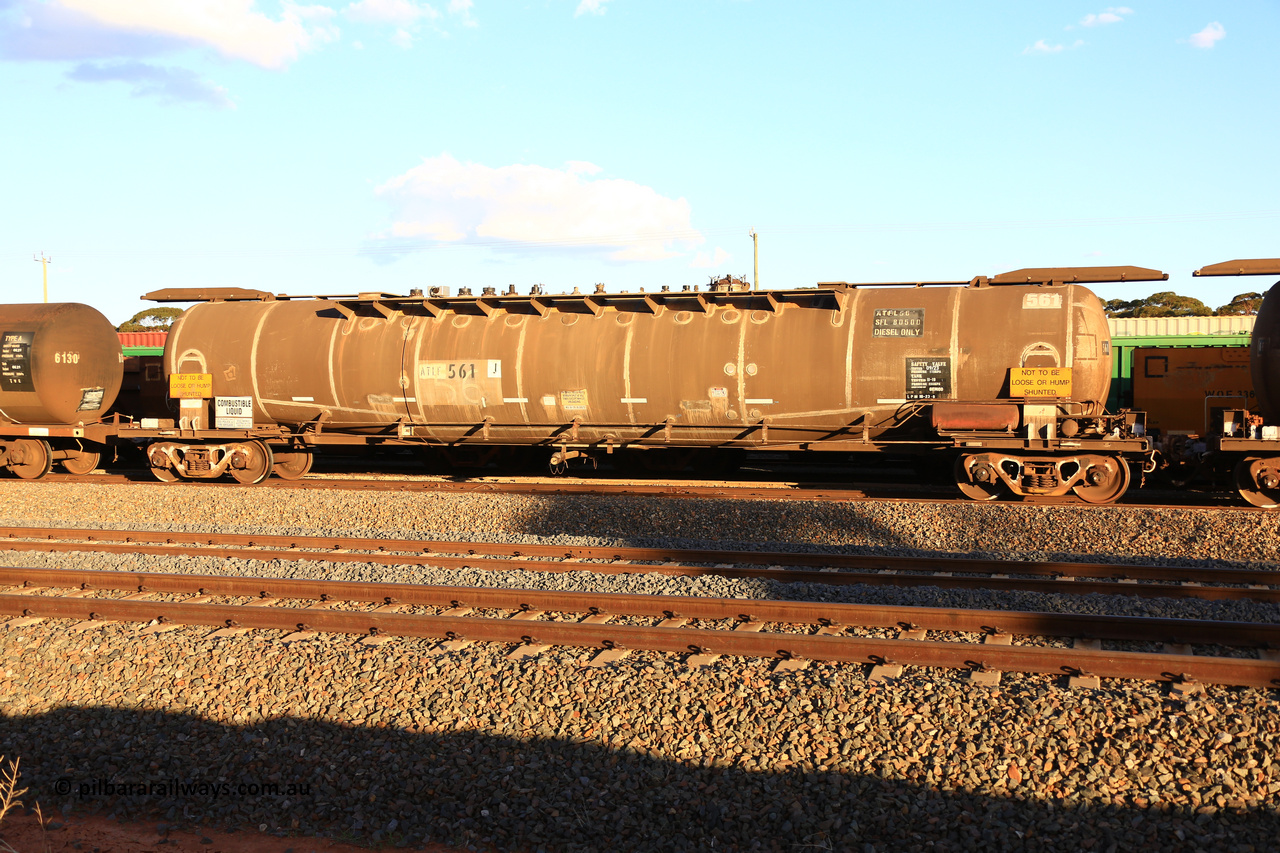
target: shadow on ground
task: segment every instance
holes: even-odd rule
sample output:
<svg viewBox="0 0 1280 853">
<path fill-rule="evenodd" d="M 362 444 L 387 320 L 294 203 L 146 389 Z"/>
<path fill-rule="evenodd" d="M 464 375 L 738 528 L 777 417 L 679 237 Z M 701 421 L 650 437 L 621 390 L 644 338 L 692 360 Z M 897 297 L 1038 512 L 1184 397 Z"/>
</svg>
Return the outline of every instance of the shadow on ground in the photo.
<svg viewBox="0 0 1280 853">
<path fill-rule="evenodd" d="M 46 814 L 94 813 L 188 827 L 266 826 L 269 831 L 324 834 L 374 845 L 407 846 L 426 841 L 520 850 L 1124 850 L 1271 850 L 1280 827 L 1274 812 L 1253 811 L 1188 814 L 1172 809 L 1125 810 L 1111 805 L 1091 805 L 1087 794 L 1077 805 L 1021 800 L 1000 792 L 941 791 L 894 779 L 816 771 L 763 772 L 685 764 L 588 743 L 549 739 L 519 740 L 475 732 L 419 733 L 390 728 L 351 728 L 291 717 L 249 726 L 228 726 L 181 714 L 100 708 L 63 708 L 37 716 L 0 716 L 0 752 L 21 758 L 27 803 L 39 802 Z"/>
</svg>

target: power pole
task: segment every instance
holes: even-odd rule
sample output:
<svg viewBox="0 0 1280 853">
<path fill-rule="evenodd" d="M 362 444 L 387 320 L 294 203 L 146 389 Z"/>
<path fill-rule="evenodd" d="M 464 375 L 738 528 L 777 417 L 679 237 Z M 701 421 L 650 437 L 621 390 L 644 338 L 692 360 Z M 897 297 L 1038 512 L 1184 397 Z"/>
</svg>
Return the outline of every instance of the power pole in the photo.
<svg viewBox="0 0 1280 853">
<path fill-rule="evenodd" d="M 45 258 L 43 251 L 38 258 L 33 255 L 33 260 L 42 263 L 43 279 L 43 299 L 44 303 L 48 303 L 47 265 L 52 262 L 52 258 Z"/>
<path fill-rule="evenodd" d="M 752 226 L 749 232 L 749 236 L 753 239 L 754 264 L 753 283 L 753 290 L 758 290 L 758 235 Z"/>
</svg>

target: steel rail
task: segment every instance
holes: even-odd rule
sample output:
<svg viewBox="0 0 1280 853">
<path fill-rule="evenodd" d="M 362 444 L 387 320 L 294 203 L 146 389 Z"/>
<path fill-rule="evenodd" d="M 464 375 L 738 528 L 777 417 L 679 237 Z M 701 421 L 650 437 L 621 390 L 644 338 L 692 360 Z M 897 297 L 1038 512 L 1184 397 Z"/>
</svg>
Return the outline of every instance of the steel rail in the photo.
<svg viewBox="0 0 1280 853">
<path fill-rule="evenodd" d="M 156 542 L 213 545 L 269 546 L 292 549 L 319 550 L 337 549 L 444 554 L 534 556 L 610 560 L 663 561 L 676 558 L 693 562 L 730 562 L 753 565 L 812 566 L 885 569 L 905 571 L 945 570 L 985 573 L 1017 570 L 1021 573 L 1154 580 L 1190 580 L 1207 577 L 1218 583 L 1280 583 L 1280 570 L 1266 570 L 1182 567 L 1057 561 L 1031 562 L 966 557 L 865 555 L 718 549 L 672 549 L 637 547 L 510 544 L 464 541 L 236 534 L 97 529 L 0 527 L 0 547 L 4 547 L 3 539 L 70 540 L 85 542 Z"/>
<path fill-rule="evenodd" d="M 901 483 L 862 483 L 844 486 L 794 482 L 777 485 L 735 485 L 733 480 L 711 486 L 692 479 L 683 483 L 619 483 L 608 481 L 565 481 L 550 483 L 439 481 L 317 479 L 287 480 L 272 478 L 260 485 L 270 488 L 312 490 L 346 489 L 356 491 L 408 491 L 475 492 L 539 495 L 591 495 L 619 497 L 706 498 L 713 499 L 836 502 L 877 502 L 976 505 L 972 499 L 959 495 L 954 485 L 927 487 Z M 1061 496 L 1027 496 L 1019 500 L 995 501 L 996 506 L 1022 505 L 1079 507 L 1103 510 L 1189 508 L 1251 512 L 1266 511 L 1246 504 L 1227 494 L 1195 494 L 1175 503 L 1153 503 L 1131 490 L 1112 504 L 1091 504 L 1072 494 Z M 220 485 L 237 486 L 236 482 L 226 481 Z"/>
<path fill-rule="evenodd" d="M 615 625 L 580 622 L 521 621 L 506 619 L 227 605 L 0 595 L 0 613 L 46 618 L 148 622 L 159 620 L 196 625 L 368 634 L 614 649 L 640 648 L 675 653 L 725 654 L 753 657 L 822 660 L 864 664 L 894 663 L 953 668 L 1010 670 L 1168 681 L 1194 681 L 1265 688 L 1280 686 L 1280 663 L 1253 659 L 1060 648 L 872 638 L 843 635 L 785 634 L 676 627 Z"/>
<path fill-rule="evenodd" d="M 376 479 L 322 479 L 316 474 L 300 480 L 269 479 L 253 488 L 324 490 L 480 493 L 546 496 L 573 495 L 594 495 L 614 497 L 712 498 L 734 500 L 822 501 L 920 503 L 974 505 L 974 501 L 954 493 L 952 485 L 930 489 L 899 483 L 859 483 L 857 487 L 793 482 L 777 485 L 735 485 L 733 480 L 711 486 L 696 481 L 653 483 L 569 480 L 553 482 L 501 482 L 466 480 Z M 1066 506 L 1099 509 L 1162 509 L 1185 507 L 1223 511 L 1255 512 L 1266 511 L 1240 503 L 1228 495 L 1199 494 L 1187 495 L 1187 500 L 1162 503 L 1139 501 L 1140 495 L 1132 491 L 1113 504 L 1090 504 L 1073 495 L 1022 499 L 1021 504 L 1039 506 Z M 164 486 L 169 489 L 197 485 L 202 488 L 244 488 L 231 480 L 200 480 L 160 483 L 150 478 L 117 474 L 70 475 L 61 473 L 30 482 L 38 484 L 78 483 Z M 919 497 L 901 493 L 906 489 L 931 496 Z M 1011 502 L 1002 500 L 995 505 L 1010 506 Z"/>
<path fill-rule="evenodd" d="M 917 628 L 957 632 L 1075 637 L 1096 639 L 1280 647 L 1280 623 L 1170 619 L 1015 611 L 957 609 L 821 602 L 513 589 L 347 581 L 35 568 L 0 568 L 0 585 L 236 596 L 269 599 L 333 600 L 509 610 L 588 613 L 656 617 L 841 626 Z M 41 596 L 7 595 L 0 598 L 40 602 Z M 106 599 L 76 599 L 93 603 Z"/>
<path fill-rule="evenodd" d="M 896 572 L 820 571 L 778 568 L 702 567 L 679 565 L 650 566 L 633 564 L 595 563 L 409 554 L 309 552 L 217 547 L 107 544 L 89 546 L 70 543 L 34 543 L 29 548 L 7 547 L 0 542 L 0 549 L 63 553 L 88 551 L 166 556 L 193 556 L 268 561 L 319 561 L 389 565 L 417 565 L 450 569 L 468 568 L 492 571 L 642 573 L 676 576 L 714 576 L 771 580 L 783 583 L 821 583 L 840 586 L 857 584 L 1028 592 L 1075 595 L 1102 594 L 1149 598 L 1194 598 L 1204 600 L 1250 600 L 1280 603 L 1280 589 L 1168 584 L 1144 584 L 1062 578 L 1047 580 L 976 575 L 902 574 Z"/>
<path fill-rule="evenodd" d="M 735 500 L 802 500 L 828 502 L 863 500 L 868 497 L 862 489 L 792 485 L 763 486 L 709 485 L 694 483 L 643 484 L 602 482 L 516 483 L 478 483 L 447 481 L 417 482 L 377 480 L 288 480 L 272 479 L 264 483 L 274 488 L 312 490 L 346 489 L 371 491 L 420 490 L 538 495 L 585 495 L 680 498 L 711 498 Z"/>
<path fill-rule="evenodd" d="M 272 477 L 254 488 L 317 490 L 342 489 L 356 491 L 436 491 L 441 492 L 540 495 L 586 495 L 685 498 L 720 498 L 727 499 L 842 501 L 865 500 L 868 496 L 861 489 L 849 487 L 827 487 L 789 484 L 737 486 L 730 483 L 711 486 L 692 481 L 687 483 L 620 483 L 608 481 L 508 482 L 383 479 L 311 479 L 289 480 Z M 198 484 L 202 487 L 244 487 L 231 480 L 195 480 L 161 484 L 153 479 L 143 480 L 115 474 L 75 475 L 57 474 L 30 483 L 69 483 L 161 485 L 171 488 Z"/>
<path fill-rule="evenodd" d="M 429 565 L 444 568 L 468 567 L 494 570 L 640 572 L 693 576 L 710 575 L 835 584 L 857 583 L 1007 590 L 1076 594 L 1102 593 L 1147 597 L 1179 597 L 1280 601 L 1280 590 L 1256 587 L 1280 583 L 1280 571 L 1204 567 L 1198 568 L 1063 562 L 1018 562 L 955 557 L 906 557 L 737 551 L 578 547 L 348 538 L 94 530 L 45 529 L 0 527 L 0 549 L 61 552 L 90 550 L 109 553 L 138 553 L 300 561 L 361 562 L 388 565 Z M 583 564 L 522 559 L 527 556 L 640 561 L 680 559 L 690 562 L 733 563 L 712 568 L 686 565 Z M 983 575 L 980 583 L 972 579 L 926 574 L 898 574 L 894 572 L 945 572 L 964 575 Z M 776 566 L 830 566 L 824 571 L 808 572 Z M 1055 580 L 997 577 L 992 575 L 1049 575 Z M 1200 584 L 1249 584 L 1254 588 L 1206 587 Z M 1150 580 L 1159 584 L 1118 584 L 1119 580 Z M 863 572 L 830 570 L 840 568 L 870 569 Z M 1080 578 L 1108 578 L 1099 584 Z M 197 551 L 172 544 L 177 542 L 197 547 Z M 289 549 L 269 551 L 264 546 Z M 144 544 L 161 541 L 166 545 Z"/>
</svg>

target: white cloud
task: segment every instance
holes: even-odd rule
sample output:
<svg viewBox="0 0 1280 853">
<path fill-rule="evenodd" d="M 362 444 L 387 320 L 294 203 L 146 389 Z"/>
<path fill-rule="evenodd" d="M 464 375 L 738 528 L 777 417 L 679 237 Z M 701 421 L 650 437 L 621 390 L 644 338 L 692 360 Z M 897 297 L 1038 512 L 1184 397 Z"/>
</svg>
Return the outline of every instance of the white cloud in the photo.
<svg viewBox="0 0 1280 853">
<path fill-rule="evenodd" d="M 340 16 L 354 25 L 388 27 L 392 43 L 407 48 L 417 40 L 424 25 L 438 30 L 444 15 L 425 0 L 341 0 L 331 5 L 315 0 L 270 0 L 271 12 L 258 11 L 262 0 L 0 0 L 0 59 L 23 61 L 110 62 L 126 64 L 199 48 L 212 50 L 224 57 L 271 69 L 281 69 L 298 60 L 302 54 L 338 40 Z M 471 15 L 473 0 L 447 0 L 451 20 L 462 26 L 477 26 Z M 191 73 L 175 69 L 169 90 L 191 89 L 175 75 Z"/>
<path fill-rule="evenodd" d="M 610 0 L 581 0 L 575 11 L 574 16 L 577 17 L 585 14 L 602 15 L 606 12 L 606 4 Z"/>
<path fill-rule="evenodd" d="M 1215 21 L 1209 24 L 1202 30 L 1194 34 L 1189 38 L 1189 42 L 1195 47 L 1203 49 L 1209 49 L 1213 48 L 1216 42 L 1224 38 L 1226 34 L 1225 29 L 1220 23 Z"/>
<path fill-rule="evenodd" d="M 331 7 L 281 0 L 275 17 L 256 11 L 255 0 L 0 0 L 0 60 L 77 63 L 67 71 L 67 78 L 79 84 L 120 83 L 130 84 L 132 96 L 154 98 L 166 104 L 182 101 L 225 107 L 234 106 L 226 89 L 202 78 L 189 68 L 159 65 L 149 61 L 158 56 L 208 49 L 224 57 L 278 70 L 297 60 L 302 52 L 317 48 L 339 37 Z"/>
<path fill-rule="evenodd" d="M 461 23 L 465 26 L 472 27 L 478 26 L 477 22 L 471 17 L 471 11 L 473 4 L 473 0 L 450 0 L 448 8 L 449 13 L 459 18 Z"/>
<path fill-rule="evenodd" d="M 227 57 L 246 61 L 267 68 L 281 68 L 296 60 L 299 53 L 335 39 L 337 33 L 330 23 L 334 10 L 324 6 L 284 2 L 280 18 L 276 20 L 254 10 L 254 0 L 96 0 L 52 0 L 41 5 L 49 12 L 68 11 L 109 32 L 155 37 L 180 43 L 208 46 Z"/>
<path fill-rule="evenodd" d="M 439 27 L 443 16 L 435 7 L 419 0 L 358 0 L 347 5 L 342 14 L 354 23 L 373 25 L 390 25 L 396 29 L 389 38 L 391 43 L 403 49 L 411 49 L 420 34 L 425 23 L 442 35 L 448 35 Z M 471 0 L 451 0 L 447 9 L 465 26 L 477 26 L 470 16 Z"/>
<path fill-rule="evenodd" d="M 1131 7 L 1121 7 L 1110 7 L 1100 13 L 1087 15 L 1081 20 L 1080 25 L 1086 27 L 1092 27 L 1122 22 L 1125 16 L 1133 14 Z"/>
<path fill-rule="evenodd" d="M 1109 12 L 1104 12 L 1099 14 L 1089 14 L 1080 22 L 1081 26 L 1092 27 L 1101 25 L 1121 22 L 1124 18 Z"/>
<path fill-rule="evenodd" d="M 400 48 L 407 50 L 412 48 L 414 41 L 414 34 L 405 28 L 398 28 L 390 38 L 391 43 Z"/>
<path fill-rule="evenodd" d="M 438 12 L 428 4 L 415 2 L 411 0 L 360 0 L 350 4 L 343 9 L 343 15 L 353 21 L 359 23 L 390 24 L 401 28 L 417 23 L 422 19 L 433 20 L 440 16 Z"/>
<path fill-rule="evenodd" d="M 1032 54 L 1053 54 L 1060 53 L 1067 49 L 1076 49 L 1084 45 L 1084 40 L 1077 40 L 1068 47 L 1061 44 L 1048 44 L 1045 40 L 1041 39 L 1026 48 L 1021 52 L 1025 55 Z"/>
<path fill-rule="evenodd" d="M 393 225 L 377 239 L 487 245 L 508 250 L 556 249 L 602 253 L 612 260 L 654 260 L 675 256 L 705 242 L 691 223 L 691 210 L 687 200 L 666 198 L 650 187 L 622 179 L 591 177 L 601 172 L 600 166 L 573 160 L 561 169 L 521 164 L 496 167 L 460 161 L 443 153 L 382 184 L 376 190 L 393 208 Z"/>
<path fill-rule="evenodd" d="M 1061 52 L 1064 48 L 1061 44 L 1055 45 L 1048 45 L 1045 40 L 1041 39 L 1024 49 L 1023 54 L 1031 54 L 1036 53 L 1043 54 L 1056 53 Z"/>
<path fill-rule="evenodd" d="M 689 265 L 692 268 L 716 268 L 721 267 L 731 259 L 732 255 L 721 247 L 717 246 L 713 254 L 706 252 L 697 252 L 695 258 Z"/>
</svg>

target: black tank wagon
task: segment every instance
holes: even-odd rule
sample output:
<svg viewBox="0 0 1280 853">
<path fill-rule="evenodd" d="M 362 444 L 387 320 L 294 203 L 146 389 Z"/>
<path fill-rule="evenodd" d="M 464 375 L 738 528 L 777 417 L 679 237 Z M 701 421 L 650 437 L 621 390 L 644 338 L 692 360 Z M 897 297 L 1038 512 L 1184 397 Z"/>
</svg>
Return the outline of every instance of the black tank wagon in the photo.
<svg viewBox="0 0 1280 853">
<path fill-rule="evenodd" d="M 232 476 L 245 483 L 305 474 L 315 452 L 332 445 L 437 447 L 452 450 L 542 448 L 554 469 L 601 454 L 698 448 L 729 453 L 766 451 L 925 454 L 953 462 L 957 485 L 970 498 L 1073 494 L 1103 504 L 1121 496 L 1149 450 L 1136 414 L 1104 411 L 1110 378 L 1109 332 L 1102 306 L 1087 283 L 1165 279 L 1164 273 L 1133 267 L 1027 269 L 965 281 L 862 284 L 829 281 L 812 288 L 756 291 L 732 277 L 677 291 L 565 294 L 431 290 L 406 296 L 376 293 L 334 297 L 289 296 L 236 288 L 159 290 L 143 298 L 165 302 L 195 302 L 171 329 L 163 360 L 173 399 L 170 412 L 144 413 L 114 428 L 110 439 L 145 444 L 153 473 L 162 480 Z"/>
<path fill-rule="evenodd" d="M 114 328 L 102 314 L 89 306 L 73 303 L 0 305 L 0 465 L 24 480 L 45 476 L 54 460 L 73 473 L 84 473 L 98 466 L 100 450 L 109 438 L 109 430 L 101 424 L 120 390 L 123 371 L 122 349 Z"/>
<path fill-rule="evenodd" d="M 214 407 L 236 401 L 248 426 L 273 432 L 255 442 L 212 446 L 203 441 L 161 441 L 152 447 L 151 462 L 160 478 L 216 476 L 246 453 L 256 469 L 290 475 L 306 469 L 308 455 L 327 441 L 403 442 L 450 447 L 542 446 L 555 467 L 596 453 L 688 447 L 752 450 L 953 452 L 958 484 L 971 497 L 1075 494 L 1102 503 L 1117 499 L 1129 485 L 1129 462 L 1147 449 L 1130 416 L 1104 413 L 1110 370 L 1108 329 L 1100 302 L 1081 282 L 1159 279 L 1162 273 L 1128 267 L 1025 270 L 967 281 L 869 285 L 835 282 L 796 290 L 752 291 L 739 280 L 721 279 L 708 289 L 614 294 L 431 294 L 406 297 L 378 294 L 325 298 L 279 296 L 259 291 L 160 290 L 146 299 L 198 303 L 173 326 L 166 348 L 165 371 L 172 377 L 207 377 Z M 218 414 L 195 403 L 176 426 L 196 433 L 219 428 Z"/>
</svg>

